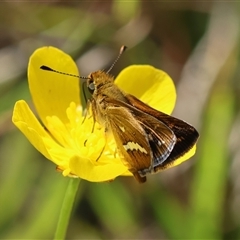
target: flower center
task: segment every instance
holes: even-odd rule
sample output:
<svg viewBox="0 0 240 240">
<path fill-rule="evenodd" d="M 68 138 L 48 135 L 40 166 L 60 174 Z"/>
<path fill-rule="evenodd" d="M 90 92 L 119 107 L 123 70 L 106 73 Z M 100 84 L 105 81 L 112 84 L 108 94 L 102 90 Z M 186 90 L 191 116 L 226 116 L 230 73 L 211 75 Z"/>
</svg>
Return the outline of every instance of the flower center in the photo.
<svg viewBox="0 0 240 240">
<path fill-rule="evenodd" d="M 94 165 L 98 165 L 105 164 L 109 163 L 113 161 L 119 161 L 119 157 L 116 149 L 116 145 L 114 139 L 110 135 L 107 139 L 103 126 L 102 128 L 96 121 L 94 125 L 93 117 L 88 115 L 85 117 L 82 116 L 82 107 L 75 104 L 77 103 L 72 102 L 66 111 L 67 116 L 69 121 L 67 123 L 63 123 L 57 116 L 47 116 L 47 128 L 52 136 L 60 145 L 60 146 L 64 147 L 65 151 L 68 156 L 64 158 L 63 164 L 59 165 L 59 169 L 62 170 L 64 175 L 69 175 L 71 171 L 68 167 L 69 160 L 73 155 L 78 156 L 82 158 L 88 159 Z M 60 158 L 62 156 L 56 156 Z"/>
</svg>

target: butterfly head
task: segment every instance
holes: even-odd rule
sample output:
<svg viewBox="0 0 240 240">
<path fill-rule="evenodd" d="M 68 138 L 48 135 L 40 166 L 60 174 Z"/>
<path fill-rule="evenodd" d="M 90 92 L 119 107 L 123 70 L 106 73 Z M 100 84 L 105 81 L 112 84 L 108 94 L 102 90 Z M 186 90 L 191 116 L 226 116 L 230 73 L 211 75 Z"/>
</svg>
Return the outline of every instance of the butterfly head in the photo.
<svg viewBox="0 0 240 240">
<path fill-rule="evenodd" d="M 101 92 L 109 87 L 113 85 L 114 80 L 112 76 L 107 73 L 103 71 L 97 71 L 92 73 L 88 76 L 87 83 L 87 87 L 89 91 L 92 95 L 95 94 L 99 93 L 101 90 Z"/>
</svg>

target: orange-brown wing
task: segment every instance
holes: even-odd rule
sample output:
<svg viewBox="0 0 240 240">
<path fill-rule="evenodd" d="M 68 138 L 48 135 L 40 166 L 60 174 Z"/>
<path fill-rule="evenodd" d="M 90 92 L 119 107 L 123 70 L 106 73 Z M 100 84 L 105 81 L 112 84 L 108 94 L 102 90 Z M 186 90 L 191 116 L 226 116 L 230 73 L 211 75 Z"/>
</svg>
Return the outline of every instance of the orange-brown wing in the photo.
<svg viewBox="0 0 240 240">
<path fill-rule="evenodd" d="M 105 99 L 106 102 L 108 102 L 106 111 L 107 111 L 106 115 L 107 121 L 110 125 L 118 147 L 130 166 L 130 169 L 134 169 L 134 171 L 138 171 L 141 175 L 154 171 L 154 167 L 165 161 L 171 153 L 176 141 L 176 138 L 173 132 L 164 124 L 152 116 L 145 113 L 123 102 L 113 99 L 109 100 Z"/>
<path fill-rule="evenodd" d="M 109 124 L 118 148 L 124 157 L 129 167 L 129 171 L 137 171 L 151 168 L 152 164 L 152 154 L 150 146 L 148 142 L 147 136 L 142 128 L 127 109 L 120 106 L 109 106 L 106 111 L 107 111 L 107 123 Z"/>
</svg>

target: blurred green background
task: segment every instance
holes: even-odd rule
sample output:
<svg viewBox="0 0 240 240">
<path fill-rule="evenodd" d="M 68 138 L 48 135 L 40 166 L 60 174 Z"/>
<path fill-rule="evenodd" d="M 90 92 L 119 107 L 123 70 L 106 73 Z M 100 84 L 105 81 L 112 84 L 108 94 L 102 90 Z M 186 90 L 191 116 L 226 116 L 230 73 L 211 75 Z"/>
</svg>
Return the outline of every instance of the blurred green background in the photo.
<svg viewBox="0 0 240 240">
<path fill-rule="evenodd" d="M 108 67 L 117 55 L 121 45 L 127 45 L 128 49 L 111 72 L 116 75 L 124 68 L 131 64 L 150 64 L 167 72 L 177 85 L 178 99 L 173 115 L 187 121 L 197 128 L 201 136 L 198 143 L 197 154 L 190 160 L 175 168 L 148 177 L 148 182 L 141 185 L 132 178 L 120 177 L 110 183 L 90 183 L 82 180 L 67 234 L 67 239 L 240 239 L 240 155 L 239 76 L 239 56 L 240 6 L 238 1 L 117 1 L 56 1 L 29 2 L 5 1 L 0 3 L 0 156 L 0 239 L 52 239 L 55 231 L 61 205 L 69 179 L 55 171 L 55 166 L 37 152 L 11 122 L 12 111 L 15 101 L 24 99 L 31 103 L 26 74 L 29 56 L 39 47 L 49 45 L 57 47 L 70 54 L 76 61 L 83 76 L 100 69 Z"/>
</svg>

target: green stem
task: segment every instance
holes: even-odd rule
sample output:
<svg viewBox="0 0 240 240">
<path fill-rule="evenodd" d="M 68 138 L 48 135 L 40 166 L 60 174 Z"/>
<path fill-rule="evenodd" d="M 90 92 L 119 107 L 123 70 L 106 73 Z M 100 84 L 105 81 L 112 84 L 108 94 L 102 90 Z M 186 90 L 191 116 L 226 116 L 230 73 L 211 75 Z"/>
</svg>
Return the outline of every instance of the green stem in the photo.
<svg viewBox="0 0 240 240">
<path fill-rule="evenodd" d="M 65 239 L 67 229 L 69 222 L 70 217 L 74 202 L 77 192 L 80 181 L 80 179 L 72 178 L 70 178 L 62 205 L 59 218 L 54 238 L 55 240 L 58 239 L 58 240 Z"/>
</svg>

